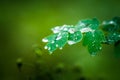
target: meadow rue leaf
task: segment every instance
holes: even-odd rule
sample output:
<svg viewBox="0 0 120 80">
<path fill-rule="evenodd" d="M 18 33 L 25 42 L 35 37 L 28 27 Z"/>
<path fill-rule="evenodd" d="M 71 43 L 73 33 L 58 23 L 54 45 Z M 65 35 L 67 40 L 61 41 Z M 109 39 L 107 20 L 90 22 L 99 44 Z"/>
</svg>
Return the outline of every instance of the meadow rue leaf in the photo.
<svg viewBox="0 0 120 80">
<path fill-rule="evenodd" d="M 107 20 L 109 21 L 104 21 L 102 25 L 103 25 L 103 29 L 104 31 L 113 32 L 115 31 L 117 27 L 116 22 L 115 22 L 112 20 Z"/>
<path fill-rule="evenodd" d="M 113 19 L 104 21 L 103 22 L 102 26 L 103 25 L 102 29 L 107 32 L 111 33 L 112 31 L 112 33 L 115 32 L 120 32 L 120 17 L 114 17 Z"/>
<path fill-rule="evenodd" d="M 63 46 L 67 43 L 68 37 L 68 32 L 62 32 L 58 34 L 60 35 L 57 36 L 56 41 L 55 42 L 57 46 L 56 47 L 60 48 L 61 50 Z M 58 39 L 57 41 L 57 38 L 58 38 L 60 39 Z M 62 37 L 60 38 L 59 37 Z"/>
<path fill-rule="evenodd" d="M 58 34 L 52 34 L 48 36 L 47 37 L 42 39 L 43 42 L 52 42 L 55 38 L 56 40 L 56 38 Z"/>
<path fill-rule="evenodd" d="M 106 36 L 106 40 L 108 44 L 112 44 L 115 43 L 120 40 L 120 33 L 114 32 L 115 33 L 110 33 Z"/>
<path fill-rule="evenodd" d="M 95 55 L 102 49 L 101 43 L 99 43 L 95 41 L 95 42 L 88 45 L 88 50 L 90 54 L 94 56 Z"/>
<path fill-rule="evenodd" d="M 45 49 L 48 49 L 50 53 L 51 53 L 57 49 L 58 48 L 62 49 L 63 46 L 67 43 L 68 37 L 68 32 L 61 32 L 55 35 L 54 34 L 46 38 L 44 38 L 48 40 L 47 46 L 46 44 Z"/>
<path fill-rule="evenodd" d="M 83 43 L 83 45 L 88 47 L 89 52 L 93 55 L 94 55 L 99 51 L 100 51 L 102 47 L 101 48 L 101 43 L 104 42 L 105 39 L 103 34 L 102 31 L 98 30 L 97 30 L 93 32 L 88 32 L 84 34 Z"/>
<path fill-rule="evenodd" d="M 79 22 L 76 26 L 77 31 L 78 30 L 80 30 L 84 28 L 90 29 L 89 28 L 94 30 L 97 29 L 98 29 L 99 23 L 99 21 L 95 18 L 91 19 L 83 20 L 79 21 Z"/>
<path fill-rule="evenodd" d="M 47 49 L 48 49 L 50 53 L 51 53 L 57 49 L 56 45 L 53 43 L 49 43 L 45 46 L 46 48 Z"/>
<path fill-rule="evenodd" d="M 113 19 L 104 21 L 102 25 L 104 26 L 102 28 L 106 33 L 105 37 L 106 35 L 106 42 L 107 44 L 111 44 L 115 43 L 120 40 L 120 17 L 114 17 Z"/>
<path fill-rule="evenodd" d="M 75 34 L 71 34 L 70 32 L 68 39 L 68 44 L 71 45 L 81 41 L 83 36 L 81 32 L 80 31 L 76 31 L 76 32 L 73 33 Z"/>
</svg>

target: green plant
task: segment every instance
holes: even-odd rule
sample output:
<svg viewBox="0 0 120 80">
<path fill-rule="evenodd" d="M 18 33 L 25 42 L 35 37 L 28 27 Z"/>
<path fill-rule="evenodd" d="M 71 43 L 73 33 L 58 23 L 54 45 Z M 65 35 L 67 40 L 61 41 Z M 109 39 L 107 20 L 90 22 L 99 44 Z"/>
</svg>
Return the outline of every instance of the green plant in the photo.
<svg viewBox="0 0 120 80">
<path fill-rule="evenodd" d="M 51 29 L 53 32 L 54 33 L 48 36 L 41 40 L 44 42 L 48 42 L 47 43 L 45 47 L 45 49 L 48 49 L 50 53 L 50 54 L 57 49 L 57 48 L 62 49 L 62 48 L 67 42 L 70 46 L 71 45 L 75 44 L 81 41 L 82 39 L 83 41 L 83 45 L 86 46 L 87 46 L 88 50 L 91 55 L 96 55 L 96 53 L 100 51 L 102 48 L 102 44 L 115 44 L 116 47 L 119 44 L 120 40 L 120 17 L 114 17 L 114 18 L 110 20 L 102 21 L 104 22 L 100 24 L 98 20 L 96 18 L 83 20 L 79 21 L 75 26 L 71 25 L 67 25 L 59 26 L 56 27 Z"/>
</svg>

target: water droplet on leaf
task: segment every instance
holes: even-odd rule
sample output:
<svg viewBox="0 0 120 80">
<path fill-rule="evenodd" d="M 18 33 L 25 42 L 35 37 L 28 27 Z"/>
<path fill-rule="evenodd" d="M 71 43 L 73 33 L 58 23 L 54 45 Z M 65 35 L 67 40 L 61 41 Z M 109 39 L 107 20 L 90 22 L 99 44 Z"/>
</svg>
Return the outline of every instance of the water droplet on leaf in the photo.
<svg viewBox="0 0 120 80">
<path fill-rule="evenodd" d="M 75 44 L 77 42 L 72 41 L 68 41 L 68 44 L 71 45 Z"/>
</svg>

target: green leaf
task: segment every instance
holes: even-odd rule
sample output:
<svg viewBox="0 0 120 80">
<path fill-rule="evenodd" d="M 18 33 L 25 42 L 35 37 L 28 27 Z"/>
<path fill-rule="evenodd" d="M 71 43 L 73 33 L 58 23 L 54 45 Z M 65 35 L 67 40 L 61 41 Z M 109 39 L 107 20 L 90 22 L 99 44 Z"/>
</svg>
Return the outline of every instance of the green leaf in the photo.
<svg viewBox="0 0 120 80">
<path fill-rule="evenodd" d="M 82 20 L 76 25 L 76 29 L 79 30 L 83 28 L 87 28 L 86 27 L 93 29 L 98 29 L 99 25 L 99 21 L 95 18 L 92 19 Z"/>
<path fill-rule="evenodd" d="M 68 44 L 70 44 L 71 45 L 81 41 L 83 36 L 81 32 L 79 31 L 77 31 L 71 34 L 70 32 L 68 39 Z"/>
<path fill-rule="evenodd" d="M 45 39 L 48 41 L 48 42 L 46 46 L 45 45 L 45 49 L 48 49 L 50 53 L 51 53 L 57 49 L 57 48 L 61 48 L 60 49 L 67 43 L 68 37 L 68 32 L 61 32 L 57 34 L 54 34 L 43 39 Z M 43 41 L 44 41 L 45 40 L 43 40 Z"/>
<path fill-rule="evenodd" d="M 101 43 L 96 41 L 97 42 L 92 43 L 88 45 L 88 50 L 91 55 L 96 55 L 102 48 Z"/>
<path fill-rule="evenodd" d="M 86 46 L 87 46 L 88 50 L 89 51 L 91 55 L 96 55 L 102 48 L 101 44 L 115 44 L 116 50 L 117 51 L 119 51 L 120 46 L 118 46 L 118 41 L 120 44 L 120 17 L 114 17 L 113 19 L 104 21 L 102 25 L 99 25 L 99 21 L 95 18 L 91 19 L 81 20 L 78 24 L 74 26 L 72 25 L 68 25 L 58 26 L 51 29 L 53 32 L 53 34 L 43 39 L 43 42 L 47 42 L 46 47 L 45 45 L 45 49 L 48 49 L 50 53 L 51 53 L 57 49 L 57 48 L 62 49 L 63 45 L 64 47 L 67 42 L 70 45 L 80 42 L 83 38 L 83 45 Z M 102 34 L 104 33 L 100 30 L 99 26 L 102 26 L 102 30 L 106 33 Z"/>
<path fill-rule="evenodd" d="M 120 40 L 120 33 L 114 32 L 115 33 L 110 33 L 106 36 L 106 40 L 108 44 L 112 44 L 115 43 Z"/>
<path fill-rule="evenodd" d="M 62 48 L 67 42 L 68 38 L 68 32 L 63 32 L 59 33 L 59 34 L 56 39 L 56 45 L 58 48 Z"/>
<path fill-rule="evenodd" d="M 48 43 L 45 47 L 45 49 L 48 49 L 50 53 L 51 53 L 57 49 L 56 45 L 53 43 Z"/>
<path fill-rule="evenodd" d="M 106 38 L 106 42 L 107 44 L 111 44 L 115 43 L 120 40 L 120 17 L 114 17 L 114 18 L 110 20 L 104 21 L 102 25 L 103 25 L 103 28 L 102 29 L 106 32 L 106 36 L 105 34 Z"/>
<path fill-rule="evenodd" d="M 107 20 L 109 21 L 104 21 L 103 24 L 103 30 L 109 32 L 115 32 L 117 30 L 117 26 L 116 22 L 112 20 Z"/>
<path fill-rule="evenodd" d="M 82 39 L 82 33 L 81 32 L 76 30 L 74 26 L 70 25 L 62 25 L 64 26 L 52 28 L 52 30 L 54 34 L 51 35 L 43 39 L 43 42 L 48 42 L 45 47 L 45 49 L 48 49 L 50 53 L 51 53 L 57 49 L 57 48 L 62 49 L 62 48 L 68 41 L 68 45 L 69 43 L 71 45 L 81 41 Z"/>
<path fill-rule="evenodd" d="M 84 34 L 83 43 L 84 46 L 86 46 L 91 42 L 94 40 L 92 32 L 88 32 Z"/>
<path fill-rule="evenodd" d="M 109 32 L 109 33 L 114 32 L 120 32 L 120 17 L 114 17 L 113 19 L 104 21 L 102 25 L 103 25 L 103 30 Z"/>
<path fill-rule="evenodd" d="M 59 33 L 55 34 L 52 34 L 48 36 L 47 37 L 42 39 L 43 42 L 51 42 L 56 39 L 56 38 L 58 34 Z"/>
<path fill-rule="evenodd" d="M 98 30 L 92 32 L 88 32 L 84 34 L 83 45 L 88 47 L 88 49 L 90 53 L 90 54 L 94 55 L 103 48 L 101 46 L 102 41 L 103 43 L 105 39 L 103 34 L 102 31 Z"/>
</svg>

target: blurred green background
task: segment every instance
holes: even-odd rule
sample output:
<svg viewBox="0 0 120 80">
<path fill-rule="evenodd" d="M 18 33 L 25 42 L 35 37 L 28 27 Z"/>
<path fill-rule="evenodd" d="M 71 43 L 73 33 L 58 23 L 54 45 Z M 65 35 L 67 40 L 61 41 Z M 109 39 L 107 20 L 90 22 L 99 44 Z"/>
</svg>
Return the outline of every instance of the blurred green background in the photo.
<svg viewBox="0 0 120 80">
<path fill-rule="evenodd" d="M 0 3 L 0 80 L 54 80 L 52 79 L 46 78 L 46 74 L 47 72 L 47 77 L 52 75 L 55 79 L 56 80 L 120 80 L 120 58 L 116 58 L 114 55 L 114 49 L 112 46 L 108 45 L 103 45 L 103 49 L 102 50 L 99 54 L 94 57 L 90 56 L 90 55 L 86 47 L 83 47 L 81 43 L 76 44 L 71 46 L 66 45 L 63 49 L 64 50 L 57 50 L 51 55 L 48 54 L 48 51 L 44 50 L 44 45 L 45 45 L 41 40 L 48 35 L 52 33 L 50 29 L 53 27 L 62 25 L 66 24 L 75 25 L 79 20 L 84 19 L 96 17 L 97 18 L 102 22 L 103 20 L 107 20 L 112 18 L 115 16 L 120 16 L 120 1 L 118 0 L 1 0 Z M 62 73 L 58 74 L 54 73 L 54 68 L 55 70 L 57 66 L 60 67 L 60 70 L 64 69 Z M 77 74 L 71 71 L 77 66 L 79 66 L 80 72 L 79 69 Z M 17 64 L 20 62 L 22 64 L 21 71 L 19 71 Z M 40 47 L 40 50 L 35 51 L 36 47 Z M 80 76 L 85 77 L 83 78 L 79 78 Z"/>
</svg>

